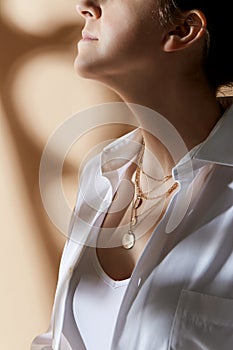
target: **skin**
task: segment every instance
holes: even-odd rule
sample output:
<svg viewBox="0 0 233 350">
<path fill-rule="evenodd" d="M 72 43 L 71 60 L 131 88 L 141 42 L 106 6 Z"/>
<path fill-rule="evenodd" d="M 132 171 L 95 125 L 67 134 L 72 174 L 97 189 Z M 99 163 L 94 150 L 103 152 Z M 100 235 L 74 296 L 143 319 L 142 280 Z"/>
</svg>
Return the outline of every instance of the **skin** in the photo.
<svg viewBox="0 0 233 350">
<path fill-rule="evenodd" d="M 154 0 L 148 0 L 148 7 L 142 6 L 142 0 L 129 1 L 121 0 L 88 1 L 82 0 L 76 7 L 85 20 L 84 32 L 88 32 L 99 40 L 90 42 L 86 41 L 79 42 L 78 47 L 79 53 L 76 62 L 76 67 L 79 74 L 85 77 L 97 79 L 108 83 L 112 86 L 113 82 L 120 79 L 125 73 L 129 71 L 129 76 L 141 69 L 141 65 L 147 65 L 156 54 L 156 47 L 151 46 L 151 39 L 153 36 L 153 42 L 157 41 L 156 46 L 159 45 L 158 24 L 151 17 L 151 12 L 154 7 Z M 130 59 L 134 56 L 134 60 Z"/>
<path fill-rule="evenodd" d="M 79 0 L 77 10 L 85 20 L 83 35 L 84 39 L 78 44 L 78 53 L 75 63 L 75 68 L 78 74 L 84 77 L 97 80 L 107 85 L 117 92 L 126 103 L 134 103 L 146 106 L 160 113 L 170 121 L 177 130 L 186 144 L 188 149 L 190 149 L 205 139 L 221 115 L 221 109 L 215 97 L 215 93 L 208 82 L 202 64 L 204 48 L 207 40 L 206 21 L 204 14 L 196 10 L 185 12 L 178 24 L 162 27 L 156 17 L 156 0 Z M 104 269 L 112 278 L 121 279 L 129 277 L 148 239 L 153 231 L 153 226 L 136 245 L 132 250 L 127 251 L 122 248 L 98 249 L 98 255 Z M 153 171 L 150 152 L 156 156 L 163 168 L 165 175 L 170 174 L 174 164 L 168 152 L 164 146 L 148 133 L 144 133 L 146 150 L 143 159 L 143 169 L 152 176 L 157 177 Z M 141 116 L 137 114 L 141 127 L 146 129 L 145 121 Z M 116 220 L 112 217 L 111 225 L 115 226 Z"/>
</svg>

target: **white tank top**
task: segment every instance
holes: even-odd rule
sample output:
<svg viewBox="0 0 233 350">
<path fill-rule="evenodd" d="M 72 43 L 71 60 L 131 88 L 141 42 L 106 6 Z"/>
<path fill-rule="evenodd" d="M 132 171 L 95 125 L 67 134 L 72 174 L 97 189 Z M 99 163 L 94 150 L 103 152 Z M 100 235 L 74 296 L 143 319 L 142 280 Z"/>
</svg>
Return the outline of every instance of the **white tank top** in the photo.
<svg viewBox="0 0 233 350">
<path fill-rule="evenodd" d="M 103 270 L 98 260 L 95 248 L 88 248 L 86 253 L 83 258 L 82 263 L 78 266 L 76 271 L 81 277 L 74 293 L 72 306 L 73 310 L 74 319 L 81 335 L 87 350 L 106 350 L 110 349 L 116 322 L 123 297 L 130 279 L 120 281 L 116 281 L 110 278 Z"/>
</svg>

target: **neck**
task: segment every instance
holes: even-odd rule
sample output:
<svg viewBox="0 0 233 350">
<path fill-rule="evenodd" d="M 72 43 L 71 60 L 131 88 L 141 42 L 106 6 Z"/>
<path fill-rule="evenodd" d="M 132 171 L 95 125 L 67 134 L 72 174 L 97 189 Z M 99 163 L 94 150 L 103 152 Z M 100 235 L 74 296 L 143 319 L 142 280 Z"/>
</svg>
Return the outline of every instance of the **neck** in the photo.
<svg viewBox="0 0 233 350">
<path fill-rule="evenodd" d="M 221 109 L 214 93 L 206 81 L 194 81 L 186 82 L 177 80 L 157 84 L 153 78 L 147 77 L 144 83 L 142 79 L 135 78 L 133 83 L 127 84 L 127 80 L 122 78 L 125 85 L 116 89 L 124 101 L 129 104 L 136 104 L 147 107 L 160 114 L 174 126 L 184 141 L 188 149 L 190 149 L 205 139 L 221 115 Z M 136 112 L 136 116 L 142 128 L 146 126 L 144 116 Z"/>
<path fill-rule="evenodd" d="M 128 105 L 135 115 L 142 129 L 149 131 L 144 133 L 146 149 L 150 151 L 163 163 L 164 173 L 174 165 L 164 146 L 155 138 L 150 135 L 158 135 L 158 124 L 154 121 L 153 112 L 150 116 L 149 109 L 157 112 L 163 119 L 172 124 L 173 128 L 177 131 L 187 148 L 189 150 L 201 142 L 206 138 L 221 115 L 221 109 L 217 101 L 216 96 L 203 76 L 199 74 L 198 79 L 195 75 L 192 79 L 183 79 L 179 77 L 170 76 L 169 74 L 162 74 L 168 79 L 156 79 L 155 75 L 151 74 L 145 75 L 144 71 L 142 75 L 138 74 L 131 75 L 130 79 L 125 76 L 118 79 L 110 84 L 119 94 Z M 144 109 L 138 108 L 134 104 L 147 107 L 148 114 Z M 169 138 L 169 131 L 166 136 Z"/>
</svg>

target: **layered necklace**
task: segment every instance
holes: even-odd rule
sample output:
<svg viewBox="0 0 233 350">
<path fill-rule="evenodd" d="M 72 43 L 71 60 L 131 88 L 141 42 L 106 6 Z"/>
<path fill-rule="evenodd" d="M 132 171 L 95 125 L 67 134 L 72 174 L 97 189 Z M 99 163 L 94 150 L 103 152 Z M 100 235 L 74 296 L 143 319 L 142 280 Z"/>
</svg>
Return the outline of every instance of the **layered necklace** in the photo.
<svg viewBox="0 0 233 350">
<path fill-rule="evenodd" d="M 153 196 L 150 196 L 150 193 L 154 191 L 157 186 L 151 189 L 153 190 L 147 192 L 143 192 L 140 180 L 142 174 L 143 174 L 157 183 L 165 184 L 168 180 L 172 178 L 172 175 L 168 175 L 161 179 L 154 178 L 150 175 L 146 174 L 142 168 L 142 163 L 145 147 L 145 143 L 143 141 L 141 150 L 138 157 L 138 163 L 136 169 L 135 175 L 134 192 L 134 196 L 132 202 L 132 207 L 130 215 L 130 220 L 128 232 L 125 233 L 122 238 L 122 246 L 127 250 L 131 249 L 135 246 L 136 238 L 134 231 L 134 227 L 138 222 L 138 209 L 142 206 L 143 201 L 152 200 L 165 199 L 178 187 L 178 183 L 174 183 L 167 191 L 161 194 Z"/>
</svg>

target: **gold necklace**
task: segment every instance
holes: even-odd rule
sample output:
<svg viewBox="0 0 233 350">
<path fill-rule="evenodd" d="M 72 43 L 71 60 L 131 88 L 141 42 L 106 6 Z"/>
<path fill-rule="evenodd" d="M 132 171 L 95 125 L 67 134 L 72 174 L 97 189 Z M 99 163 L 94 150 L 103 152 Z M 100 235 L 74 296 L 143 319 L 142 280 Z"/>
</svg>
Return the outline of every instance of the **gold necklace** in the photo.
<svg viewBox="0 0 233 350">
<path fill-rule="evenodd" d="M 149 197 L 148 195 L 151 191 L 147 192 L 143 192 L 140 182 L 140 177 L 142 161 L 145 147 L 144 141 L 143 141 L 141 150 L 139 154 L 138 160 L 138 164 L 136 169 L 135 178 L 135 191 L 134 198 L 136 198 L 132 200 L 132 206 L 130 218 L 129 228 L 128 232 L 123 235 L 122 240 L 122 246 L 127 250 L 131 249 L 134 247 L 136 240 L 135 234 L 133 228 L 137 223 L 137 219 L 138 217 L 137 212 L 138 208 L 142 205 L 143 200 L 156 200 L 161 199 L 165 197 L 165 199 L 178 187 L 178 183 L 174 183 L 166 192 L 160 195 Z M 168 175 L 162 179 L 158 179 L 150 177 L 156 181 L 159 181 L 164 183 L 172 177 L 172 175 Z M 147 174 L 142 171 L 145 175 Z"/>
<path fill-rule="evenodd" d="M 177 187 L 177 183 L 174 184 L 167 192 L 160 195 L 157 195 L 153 197 L 149 197 L 148 195 L 156 189 L 157 189 L 157 186 L 153 187 L 150 191 L 144 193 L 140 184 L 140 174 L 142 173 L 146 176 L 147 176 L 157 182 L 161 182 L 163 184 L 173 177 L 171 176 L 173 175 L 168 175 L 161 179 L 154 178 L 149 175 L 148 175 L 138 166 L 136 170 L 135 183 L 138 195 L 140 196 L 140 198 L 148 200 L 152 200 L 157 199 L 161 197 L 162 198 L 168 191 L 170 195 L 170 190 L 175 190 L 172 188 L 173 186 Z"/>
</svg>

